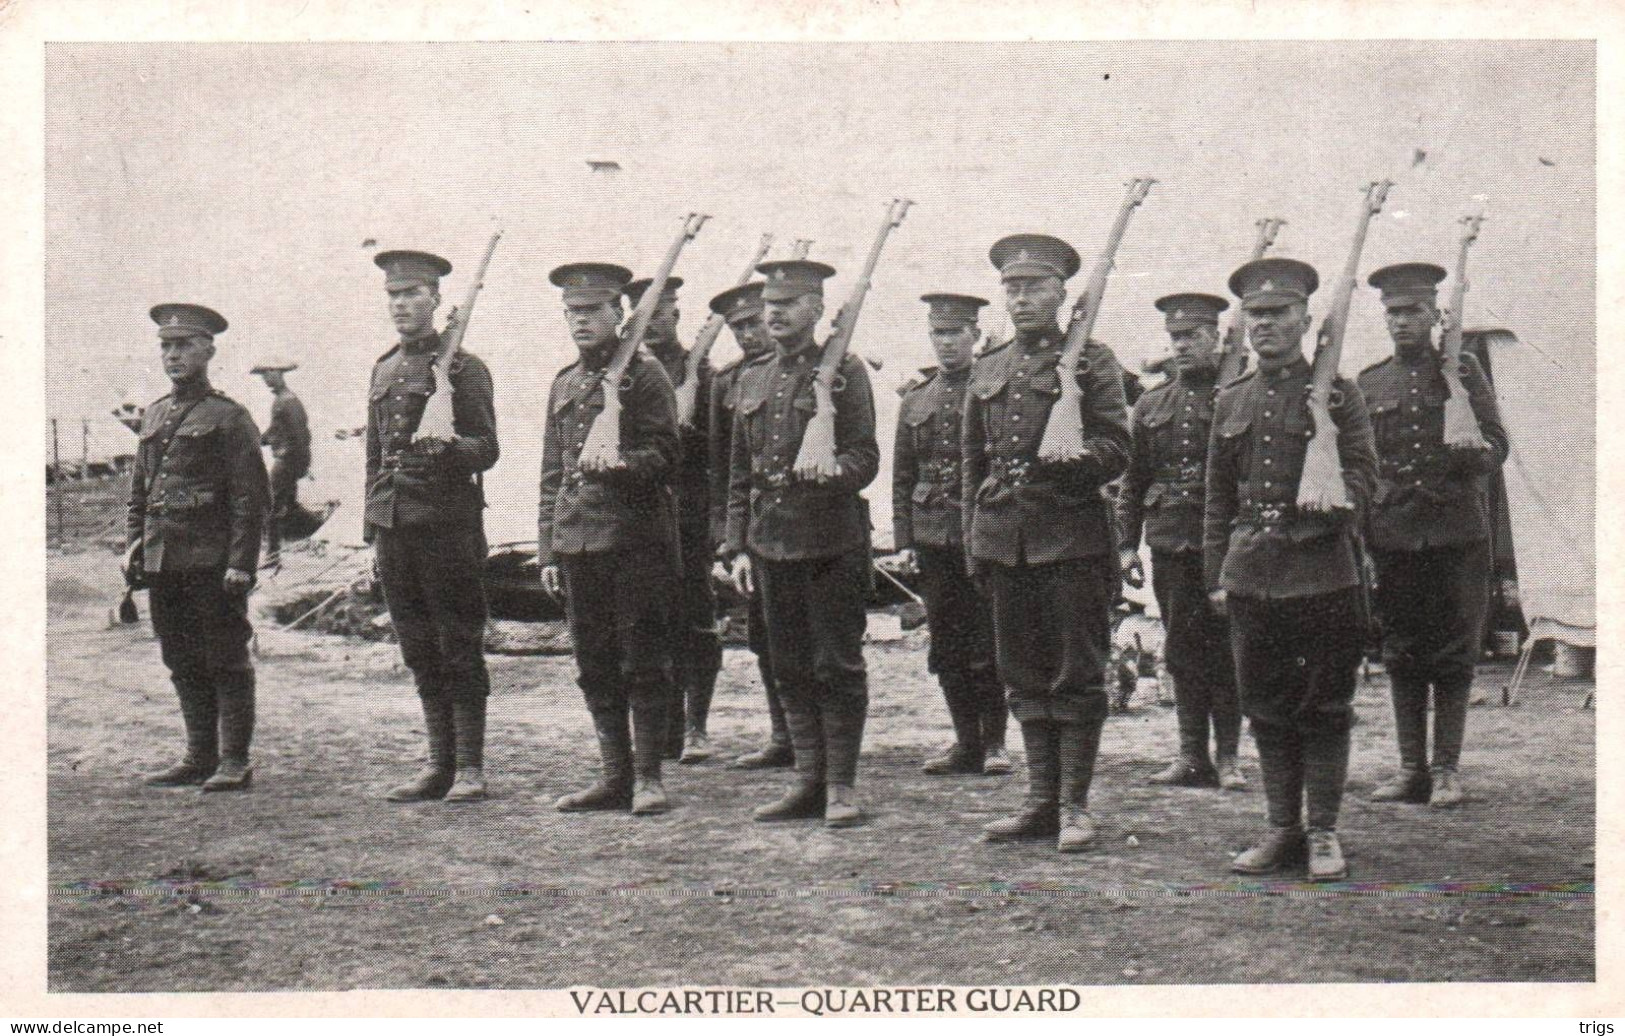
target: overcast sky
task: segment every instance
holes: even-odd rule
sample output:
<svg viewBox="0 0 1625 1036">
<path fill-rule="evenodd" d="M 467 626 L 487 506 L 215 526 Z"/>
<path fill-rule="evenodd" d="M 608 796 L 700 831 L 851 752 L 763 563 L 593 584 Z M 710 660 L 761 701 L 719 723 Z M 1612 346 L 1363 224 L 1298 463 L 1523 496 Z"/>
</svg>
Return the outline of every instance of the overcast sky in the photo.
<svg viewBox="0 0 1625 1036">
<path fill-rule="evenodd" d="M 897 383 L 929 358 L 919 294 L 948 289 L 999 298 L 987 246 L 1004 233 L 1041 230 L 1070 240 L 1092 262 L 1131 175 L 1161 180 L 1131 224 L 1096 332 L 1132 369 L 1167 345 L 1152 299 L 1175 290 L 1223 291 L 1263 215 L 1287 219 L 1275 251 L 1316 264 L 1327 292 L 1341 269 L 1364 182 L 1387 175 L 1398 182 L 1371 233 L 1361 272 L 1401 259 L 1453 264 L 1459 217 L 1485 195 L 1489 220 L 1473 252 L 1468 324 L 1501 324 L 1574 371 L 1594 369 L 1594 71 L 1588 43 L 1369 44 L 717 45 L 561 44 L 377 45 L 51 45 L 46 56 L 46 413 L 73 421 L 166 392 L 147 309 L 157 301 L 203 301 L 232 321 L 216 361 L 216 384 L 264 416 L 268 393 L 245 370 L 261 352 L 285 352 L 303 365 L 293 377 L 320 435 L 363 421 L 367 370 L 393 339 L 372 247 L 439 251 L 458 267 L 442 293 L 458 301 L 489 231 L 506 229 L 466 345 L 494 366 L 504 458 L 492 478 L 493 496 L 532 513 L 541 406 L 554 372 L 573 355 L 547 271 L 563 261 L 611 260 L 649 273 L 686 211 L 714 215 L 682 260 L 685 337 L 698 330 L 708 297 L 732 282 L 762 232 L 816 239 L 812 254 L 842 271 L 830 285 L 832 315 L 891 197 L 918 202 L 888 246 L 855 345 L 887 365 L 875 378 L 888 448 Z M 1359 289 L 1344 372 L 1352 375 L 1387 350 L 1373 291 Z M 591 173 L 587 159 L 616 160 L 621 173 Z"/>
</svg>

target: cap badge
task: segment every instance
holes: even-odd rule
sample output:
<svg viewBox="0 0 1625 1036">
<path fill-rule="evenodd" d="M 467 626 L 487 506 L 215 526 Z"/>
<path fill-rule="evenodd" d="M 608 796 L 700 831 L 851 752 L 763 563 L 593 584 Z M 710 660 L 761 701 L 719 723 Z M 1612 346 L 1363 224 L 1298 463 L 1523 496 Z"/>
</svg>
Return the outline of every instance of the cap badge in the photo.
<svg viewBox="0 0 1625 1036">
<path fill-rule="evenodd" d="M 1173 319 L 1184 319 L 1185 314 L 1183 309 L 1176 309 L 1173 314 Z"/>
<path fill-rule="evenodd" d="M 178 314 L 172 314 L 166 323 L 170 326 L 177 326 L 180 322 L 180 318 Z"/>
<path fill-rule="evenodd" d="M 1031 260 L 1031 255 L 1029 250 L 1023 247 L 1017 255 L 1015 261 L 1023 263 L 1030 262 Z"/>
<path fill-rule="evenodd" d="M 1277 290 L 1276 286 L 1272 280 L 1267 279 L 1261 283 L 1257 290 L 1259 292 L 1267 292 Z"/>
</svg>

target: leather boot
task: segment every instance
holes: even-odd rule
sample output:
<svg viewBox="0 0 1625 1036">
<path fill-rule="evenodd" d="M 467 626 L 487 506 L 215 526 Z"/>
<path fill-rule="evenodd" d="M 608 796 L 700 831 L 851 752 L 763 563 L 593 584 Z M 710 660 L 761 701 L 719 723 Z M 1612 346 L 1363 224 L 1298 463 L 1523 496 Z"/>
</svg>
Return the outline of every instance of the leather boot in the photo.
<svg viewBox="0 0 1625 1036">
<path fill-rule="evenodd" d="M 206 792 L 242 790 L 250 785 L 252 778 L 249 755 L 255 723 L 255 673 L 250 671 L 221 674 L 214 683 L 219 716 L 220 765 L 201 787 Z"/>
<path fill-rule="evenodd" d="M 972 676 L 972 687 L 977 699 L 984 753 L 983 773 L 989 775 L 1004 775 L 1012 772 L 1013 765 L 1006 751 L 1006 739 L 1008 712 L 1002 683 L 993 670 Z"/>
<path fill-rule="evenodd" d="M 662 701 L 657 688 L 651 688 L 643 694 L 634 693 L 632 711 L 634 782 L 632 812 L 637 815 L 653 815 L 667 812 L 672 808 L 662 785 L 662 747 L 669 747 L 671 713 L 668 702 Z"/>
<path fill-rule="evenodd" d="M 1026 755 L 1028 790 L 1021 810 L 1013 816 L 992 822 L 983 828 L 986 841 L 996 842 L 1020 839 L 1055 837 L 1059 832 L 1059 749 L 1056 726 L 1046 720 L 1020 722 Z"/>
<path fill-rule="evenodd" d="M 823 817 L 826 804 L 826 764 L 822 720 L 814 705 L 803 701 L 784 701 L 786 720 L 795 751 L 796 783 L 777 800 L 753 810 L 753 818 L 758 821 L 769 822 Z"/>
<path fill-rule="evenodd" d="M 1149 785 L 1212 788 L 1219 786 L 1219 774 L 1203 752 L 1200 757 L 1182 750 L 1181 755 L 1162 770 L 1145 779 Z"/>
<path fill-rule="evenodd" d="M 661 756 L 674 762 L 680 760 L 683 751 L 686 709 L 686 695 L 681 672 L 675 672 L 664 689 L 664 716 L 661 739 Z"/>
<path fill-rule="evenodd" d="M 1463 743 L 1473 680 L 1471 672 L 1438 680 L 1434 689 L 1434 732 L 1431 805 L 1441 808 L 1450 808 L 1461 804 L 1466 798 L 1457 773 Z"/>
<path fill-rule="evenodd" d="M 1288 866 L 1301 865 L 1308 856 L 1305 832 L 1301 826 L 1294 825 L 1287 827 L 1272 826 L 1259 842 L 1236 856 L 1232 862 L 1231 869 L 1236 873 L 1254 875 L 1271 873 Z"/>
<path fill-rule="evenodd" d="M 1239 757 L 1240 715 L 1233 702 L 1227 707 L 1222 704 L 1214 704 L 1211 718 L 1214 733 L 1216 765 L 1219 787 L 1224 790 L 1245 790 L 1248 786 L 1248 782 L 1240 766 Z"/>
<path fill-rule="evenodd" d="M 158 787 L 193 786 L 201 784 L 214 773 L 219 763 L 217 719 L 217 710 L 213 688 L 207 681 L 191 678 L 173 677 L 172 682 L 179 700 L 187 742 L 185 756 L 173 766 L 145 775 L 144 784 Z"/>
<path fill-rule="evenodd" d="M 1311 828 L 1308 833 L 1308 848 L 1309 856 L 1308 879 L 1315 882 L 1345 880 L 1348 876 L 1348 869 L 1335 829 Z"/>
<path fill-rule="evenodd" d="M 1307 804 L 1307 826 L 1312 833 L 1317 830 L 1334 831 L 1337 826 L 1350 758 L 1351 736 L 1347 730 L 1303 739 L 1304 781 Z"/>
<path fill-rule="evenodd" d="M 482 694 L 477 693 L 454 699 L 452 703 L 455 753 L 455 781 L 445 796 L 446 802 L 466 802 L 486 799 L 487 790 L 483 772 L 483 755 L 488 699 Z"/>
<path fill-rule="evenodd" d="M 1254 723 L 1253 733 L 1260 760 L 1269 823 L 1273 828 L 1302 830 L 1304 771 L 1303 749 L 1295 730 L 1262 726 Z"/>
<path fill-rule="evenodd" d="M 596 783 L 582 791 L 563 796 L 556 801 L 555 808 L 565 812 L 590 811 L 618 811 L 630 809 L 632 802 L 633 778 L 632 746 L 627 709 L 623 706 L 592 711 L 592 716 L 599 746 L 603 774 Z"/>
<path fill-rule="evenodd" d="M 824 814 L 826 827 L 834 828 L 851 827 L 861 822 L 863 814 L 856 797 L 855 783 L 867 710 L 867 695 L 830 695 L 822 710 L 824 725 L 827 784 L 827 799 Z"/>
<path fill-rule="evenodd" d="M 1432 789 L 1427 764 L 1427 720 L 1428 686 L 1427 681 L 1403 672 L 1390 671 L 1391 694 L 1400 761 L 1400 773 L 1371 792 L 1369 800 L 1415 803 L 1427 803 Z"/>
<path fill-rule="evenodd" d="M 769 744 L 763 748 L 740 756 L 731 764 L 733 768 L 746 769 L 760 769 L 792 766 L 795 758 L 783 707 L 776 689 L 770 667 L 766 659 L 759 659 L 758 663 L 770 718 L 771 731 Z"/>
<path fill-rule="evenodd" d="M 976 702 L 971 699 L 968 681 L 957 675 L 943 675 L 939 681 L 955 734 L 955 743 L 943 752 L 927 760 L 921 768 L 927 775 L 981 774 L 985 760 L 985 748 L 982 741 L 981 718 Z"/>
<path fill-rule="evenodd" d="M 1088 848 L 1095 840 L 1095 827 L 1088 811 L 1088 798 L 1105 717 L 1104 713 L 1077 723 L 1061 723 L 1057 733 L 1060 776 L 1060 816 L 1057 849 L 1062 852 L 1077 852 Z"/>
<path fill-rule="evenodd" d="M 385 796 L 388 801 L 409 802 L 442 799 L 451 788 L 454 781 L 456 765 L 453 716 L 451 703 L 440 695 L 420 695 L 429 750 L 428 765 L 410 781 L 390 789 Z"/>
<path fill-rule="evenodd" d="M 715 754 L 709 743 L 707 730 L 709 711 L 714 694 L 717 671 L 710 667 L 679 673 L 680 685 L 685 685 L 686 714 L 686 727 L 684 745 L 678 761 L 683 764 L 696 764 L 712 758 Z"/>
</svg>

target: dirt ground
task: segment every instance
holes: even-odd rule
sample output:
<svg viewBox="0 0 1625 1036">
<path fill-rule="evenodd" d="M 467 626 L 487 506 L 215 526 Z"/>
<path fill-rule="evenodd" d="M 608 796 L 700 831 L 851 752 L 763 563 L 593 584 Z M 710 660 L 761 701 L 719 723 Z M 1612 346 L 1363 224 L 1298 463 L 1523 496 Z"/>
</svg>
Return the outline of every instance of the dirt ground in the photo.
<svg viewBox="0 0 1625 1036">
<path fill-rule="evenodd" d="M 260 707 L 253 790 L 236 796 L 144 788 L 134 775 L 172 760 L 181 745 L 180 718 L 147 623 L 108 628 L 117 582 L 113 557 L 98 552 L 51 557 L 49 575 L 49 980 L 52 991 L 102 991 L 706 985 L 1042 984 L 1410 981 L 1592 981 L 1594 974 L 1594 712 L 1581 706 L 1590 685 L 1533 671 L 1519 706 L 1473 708 L 1464 767 L 1473 800 L 1453 812 L 1364 801 L 1393 764 L 1392 731 L 1380 672 L 1363 689 L 1342 832 L 1355 880 L 1339 886 L 1235 880 L 1225 865 L 1263 823 L 1256 760 L 1244 736 L 1244 762 L 1255 786 L 1245 794 L 1145 787 L 1175 743 L 1172 710 L 1146 702 L 1109 722 L 1095 788 L 1099 849 L 1063 858 L 1046 845 L 981 845 L 978 830 L 1020 800 L 1022 777 L 925 778 L 918 764 L 947 738 L 946 714 L 917 645 L 875 645 L 868 651 L 873 702 L 859 781 L 871 821 L 856 830 L 751 823 L 749 808 L 776 795 L 783 774 L 671 765 L 666 784 L 678 807 L 665 817 L 557 814 L 551 800 L 594 776 L 596 749 L 567 657 L 495 657 L 487 770 L 494 796 L 482 805 L 388 804 L 380 791 L 416 768 L 423 752 L 417 702 L 395 646 L 265 628 L 259 638 Z M 756 745 L 767 724 L 750 654 L 729 649 L 713 712 L 712 737 L 725 758 Z M 1479 677 L 1496 701 L 1511 667 L 1494 666 Z"/>
</svg>

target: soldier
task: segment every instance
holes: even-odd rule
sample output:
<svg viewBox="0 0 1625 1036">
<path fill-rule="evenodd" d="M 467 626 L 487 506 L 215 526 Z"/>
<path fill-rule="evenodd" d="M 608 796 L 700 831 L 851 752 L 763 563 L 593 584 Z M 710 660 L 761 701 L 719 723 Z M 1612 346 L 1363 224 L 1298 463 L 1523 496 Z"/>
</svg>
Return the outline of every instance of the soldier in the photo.
<svg viewBox="0 0 1625 1036">
<path fill-rule="evenodd" d="M 1373 800 L 1458 805 L 1465 797 L 1456 776 L 1468 706 L 1488 605 L 1491 562 L 1486 477 L 1505 461 L 1510 446 L 1491 387 L 1475 357 L 1461 354 L 1461 378 L 1486 447 L 1450 450 L 1443 445 L 1445 384 L 1431 330 L 1440 318 L 1434 291 L 1447 271 L 1427 263 L 1405 263 L 1377 269 L 1368 280 L 1380 293 L 1395 354 L 1361 373 L 1358 383 L 1370 409 L 1381 473 L 1365 536 L 1377 568 L 1376 607 L 1383 626 L 1383 652 L 1390 681 L 1401 766 L 1400 774 L 1372 792 Z M 1430 685 L 1434 704 L 1433 757 L 1429 768 L 1427 718 Z"/>
<path fill-rule="evenodd" d="M 961 437 L 965 394 L 971 378 L 973 351 L 979 338 L 978 311 L 988 300 L 965 294 L 927 294 L 929 335 L 939 363 L 899 389 L 902 395 L 893 454 L 893 525 L 898 564 L 919 573 L 930 634 L 928 670 L 939 679 L 955 733 L 955 742 L 946 752 L 924 762 L 926 774 L 1007 774 L 1012 769 L 1004 747 L 1007 718 L 1003 687 L 996 672 L 992 620 L 987 605 L 970 576 L 965 559 L 961 505 Z"/>
<path fill-rule="evenodd" d="M 675 480 L 682 574 L 672 632 L 674 638 L 672 650 L 674 686 L 668 700 L 668 721 L 663 755 L 687 765 L 702 762 L 713 756 L 707 733 L 708 715 L 721 662 L 721 641 L 716 628 L 716 599 L 710 576 L 714 554 L 709 532 L 709 407 L 713 370 L 707 360 L 698 364 L 694 423 L 680 427 L 680 469 Z M 668 277 L 644 337 L 644 344 L 664 368 L 674 389 L 686 381 L 688 354 L 676 336 L 679 321 L 678 294 L 683 278 Z M 652 281 L 646 278 L 629 282 L 623 290 L 631 307 L 636 307 Z"/>
<path fill-rule="evenodd" d="M 374 257 L 384 272 L 389 311 L 400 341 L 377 360 L 371 375 L 366 442 L 365 539 L 376 546 L 378 570 L 391 618 L 422 703 L 429 751 L 429 767 L 385 795 L 390 801 L 474 801 L 486 797 L 483 754 L 489 679 L 482 652 L 487 609 L 483 577 L 486 557 L 481 476 L 499 457 L 491 374 L 480 358 L 459 348 L 450 361 L 448 385 L 437 385 L 434 364 L 442 345 L 432 319 L 440 302 L 439 279 L 452 271 L 449 261 L 419 251 L 390 251 Z M 450 391 L 455 434 L 451 439 L 413 438 L 431 394 Z"/>
<path fill-rule="evenodd" d="M 574 263 L 554 268 L 549 279 L 562 289 L 566 320 L 580 358 L 557 374 L 549 395 L 541 472 L 538 541 L 543 589 L 564 599 L 581 688 L 596 731 L 603 768 L 602 777 L 587 789 L 558 798 L 556 808 L 564 812 L 627 810 L 639 815 L 664 813 L 671 807 L 660 780 L 670 687 L 670 616 L 676 605 L 678 571 L 670 486 L 677 476 L 680 449 L 674 392 L 661 363 L 638 351 L 620 387 L 620 454 L 613 466 L 581 462 L 582 449 L 604 402 L 604 374 L 618 348 L 622 290 L 632 276 L 624 267 L 601 263 Z"/>
<path fill-rule="evenodd" d="M 770 359 L 774 352 L 762 321 L 762 282 L 750 282 L 721 292 L 710 301 L 710 309 L 724 318 L 742 352 L 741 358 L 715 372 L 709 401 L 711 533 L 717 556 L 712 575 L 719 580 L 728 578 L 727 553 L 727 504 L 732 426 L 738 403 L 738 383 L 745 369 Z M 770 716 L 770 740 L 763 748 L 741 755 L 732 762 L 733 768 L 758 769 L 792 766 L 795 757 L 773 671 L 761 596 L 758 591 L 748 596 L 747 626 L 748 646 L 756 657 Z"/>
<path fill-rule="evenodd" d="M 1219 391 L 1207 461 L 1203 562 L 1210 601 L 1230 621 L 1241 707 L 1248 718 L 1260 758 L 1270 828 L 1261 842 L 1236 857 L 1231 869 L 1244 874 L 1267 873 L 1303 859 L 1306 839 L 1301 816 L 1307 796 L 1309 879 L 1338 881 L 1348 873 L 1335 830 L 1348 766 L 1355 685 L 1365 627 L 1354 531 L 1375 485 L 1376 460 L 1364 401 L 1355 384 L 1337 378 L 1332 411 L 1343 475 L 1353 508 L 1310 512 L 1295 506 L 1308 443 L 1314 432 L 1306 400 L 1312 369 L 1300 342 L 1310 326 L 1307 299 L 1319 284 L 1314 268 L 1294 259 L 1266 258 L 1244 264 L 1230 277 L 1229 288 L 1242 300 L 1244 325 L 1258 361 L 1254 369 Z"/>
<path fill-rule="evenodd" d="M 251 373 L 259 374 L 273 394 L 270 423 L 261 438 L 261 444 L 271 447 L 273 460 L 270 472 L 272 499 L 272 514 L 266 525 L 266 567 L 275 569 L 280 565 L 281 526 L 298 512 L 298 482 L 309 470 L 311 459 L 311 439 L 307 415 L 303 404 L 287 385 L 286 374 L 297 368 L 298 364 L 283 358 L 264 359 L 251 368 Z"/>
<path fill-rule="evenodd" d="M 132 588 L 149 588 L 152 623 L 180 703 L 188 744 L 180 763 L 146 777 L 146 784 L 157 786 L 202 785 L 204 792 L 246 789 L 252 778 L 249 755 L 255 719 L 255 673 L 248 646 L 253 632 L 247 616 L 247 597 L 254 583 L 269 493 L 257 428 L 247 410 L 212 387 L 207 373 L 217 337 L 229 327 L 223 316 L 204 306 L 172 303 L 155 306 L 149 313 L 158 326 L 162 361 L 173 391 L 144 410 L 127 514 L 128 551 L 125 574 Z"/>
<path fill-rule="evenodd" d="M 1230 306 L 1226 299 L 1201 293 L 1179 293 L 1158 299 L 1172 343 L 1171 378 L 1140 397 L 1133 410 L 1133 449 L 1117 503 L 1120 569 L 1130 585 L 1141 585 L 1139 551 L 1142 529 L 1152 551 L 1153 587 L 1166 632 L 1165 655 L 1174 683 L 1180 748 L 1178 758 L 1148 781 L 1154 784 L 1241 789 L 1247 786 L 1236 757 L 1241 723 L 1227 621 L 1208 604 L 1202 569 L 1204 476 L 1219 366 L 1218 314 Z M 1217 767 L 1209 756 L 1209 722 L 1215 740 Z"/>
<path fill-rule="evenodd" d="M 830 266 L 805 259 L 762 263 L 765 323 L 776 352 L 771 360 L 746 368 L 739 378 L 737 417 L 732 436 L 727 540 L 735 588 L 747 595 L 760 583 L 774 672 L 794 747 L 797 782 L 782 798 L 755 811 L 757 821 L 823 817 L 828 827 L 850 827 L 862 819 L 854 788 L 868 700 L 867 676 L 862 651 L 871 563 L 867 506 L 860 493 L 879 472 L 873 397 L 864 363 L 851 353 L 843 358 L 834 387 L 834 450 L 840 472 L 830 480 L 804 480 L 793 471 L 803 436 L 817 407 L 812 381 L 821 357 L 813 332 L 823 309 L 823 280 L 836 273 Z"/>
<path fill-rule="evenodd" d="M 1069 244 L 1044 234 L 1007 236 L 994 244 L 989 254 L 1002 279 L 1015 336 L 1010 344 L 983 356 L 972 372 L 962 437 L 965 543 L 971 569 L 989 588 L 998 668 L 1026 747 L 1029 789 L 1022 811 L 985 827 L 988 840 L 1056 837 L 1060 852 L 1082 851 L 1095 839 L 1087 801 L 1108 704 L 1104 681 L 1109 649 L 1109 609 L 1118 584 L 1109 509 L 1101 488 L 1124 472 L 1130 441 L 1121 369 L 1110 350 L 1096 341 L 1086 344 L 1077 367 L 1085 453 L 1078 461 L 1054 464 L 1038 461 L 1038 449 L 1060 386 L 1057 366 L 1065 344 L 1056 316 L 1066 297 L 1065 282 L 1080 269 L 1079 255 Z"/>
</svg>

